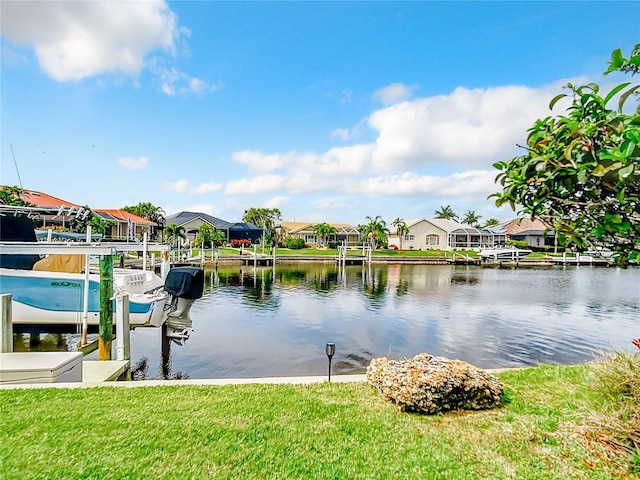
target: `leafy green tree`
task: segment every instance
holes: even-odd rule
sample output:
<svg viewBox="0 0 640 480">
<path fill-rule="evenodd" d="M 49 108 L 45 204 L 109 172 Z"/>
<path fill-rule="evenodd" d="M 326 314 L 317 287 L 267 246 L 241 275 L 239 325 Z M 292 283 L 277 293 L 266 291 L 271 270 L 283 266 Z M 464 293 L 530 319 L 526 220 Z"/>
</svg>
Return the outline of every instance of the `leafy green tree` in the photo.
<svg viewBox="0 0 640 480">
<path fill-rule="evenodd" d="M 258 208 L 252 207 L 252 208 L 245 210 L 243 216 L 243 222 L 250 223 L 259 227 L 263 228 L 263 243 L 275 245 L 276 243 L 276 224 L 282 220 L 282 216 L 281 211 L 277 208 Z"/>
<path fill-rule="evenodd" d="M 614 251 L 619 265 L 625 266 L 630 258 L 638 258 L 640 242 L 640 106 L 634 115 L 623 113 L 624 104 L 631 94 L 640 90 L 640 86 L 624 82 L 603 95 L 598 84 L 577 85 L 567 84 L 568 93 L 563 93 L 550 100 L 551 110 L 561 98 L 567 97 L 572 101 L 567 114 L 538 120 L 529 130 L 525 154 L 493 165 L 500 171 L 496 179 L 503 190 L 490 196 L 496 198 L 496 206 L 509 205 L 515 210 L 517 205 L 522 207 L 520 213 L 541 219 L 553 227 L 562 243 L 569 241 L 579 248 L 606 248 Z M 636 45 L 631 60 L 621 62 L 617 51 L 613 53 L 610 71 L 629 65 L 629 71 L 634 72 L 633 67 L 638 65 L 638 52 L 640 45 Z M 607 106 L 618 95 L 618 109 L 612 109 Z"/>
<path fill-rule="evenodd" d="M 466 213 L 462 219 L 463 224 L 475 227 L 479 226 L 479 221 L 481 217 L 481 216 L 477 215 L 475 211 L 470 210 Z"/>
<path fill-rule="evenodd" d="M 90 219 L 88 223 L 91 227 L 93 232 L 102 235 L 103 237 L 107 237 L 111 231 L 113 224 L 111 221 L 105 220 L 98 215 L 93 215 Z"/>
<path fill-rule="evenodd" d="M 364 218 L 369 222 L 363 225 L 358 225 L 358 229 L 362 237 L 367 239 L 370 243 L 373 250 L 375 250 L 379 247 L 386 247 L 388 244 L 388 237 L 389 231 L 384 220 L 380 216 L 372 217 L 368 216 Z"/>
<path fill-rule="evenodd" d="M 166 214 L 162 208 L 156 206 L 149 202 L 142 202 L 135 206 L 124 206 L 122 210 L 132 213 L 155 223 L 158 227 L 152 229 L 151 236 L 151 240 L 157 240 L 158 232 L 162 231 L 164 227 Z"/>
<path fill-rule="evenodd" d="M 402 244 L 404 236 L 409 233 L 409 229 L 404 220 L 398 217 L 391 224 L 396 228 L 396 232 L 398 236 L 399 240 L 399 249 L 402 250 Z"/>
<path fill-rule="evenodd" d="M 92 212 L 90 207 L 85 205 L 77 214 L 72 214 L 68 223 L 70 231 L 78 233 L 85 233 L 87 229 L 87 226 L 91 224 L 91 219 L 96 215 Z M 97 233 L 103 233 L 101 232 L 97 232 L 92 225 L 92 230 Z"/>
<path fill-rule="evenodd" d="M 337 229 L 333 226 L 326 223 L 315 224 L 313 231 L 318 236 L 319 240 L 320 246 L 325 246 L 326 240 L 329 235 L 337 233 Z"/>
<path fill-rule="evenodd" d="M 436 219 L 455 220 L 457 220 L 458 216 L 449 205 L 445 206 L 441 206 L 440 210 L 435 210 Z"/>
<path fill-rule="evenodd" d="M 200 227 L 197 235 L 195 241 L 195 245 L 201 245 L 204 249 L 208 244 L 212 247 L 222 245 L 225 239 L 225 233 L 221 230 L 217 229 L 211 225 L 204 222 Z"/>
<path fill-rule="evenodd" d="M 22 199 L 22 195 L 26 192 L 18 186 L 2 186 L 0 189 L 0 204 L 12 206 L 29 206 L 29 203 Z"/>
<path fill-rule="evenodd" d="M 184 240 L 186 239 L 186 235 L 184 227 L 173 224 L 169 224 L 165 229 L 166 236 L 168 241 L 170 241 L 172 247 L 175 247 L 180 239 Z"/>
<path fill-rule="evenodd" d="M 612 57 L 609 68 L 605 73 L 606 74 L 616 71 L 620 71 L 630 73 L 633 75 L 640 72 L 640 44 L 636 44 L 629 58 L 625 58 L 620 48 L 612 52 Z"/>
</svg>

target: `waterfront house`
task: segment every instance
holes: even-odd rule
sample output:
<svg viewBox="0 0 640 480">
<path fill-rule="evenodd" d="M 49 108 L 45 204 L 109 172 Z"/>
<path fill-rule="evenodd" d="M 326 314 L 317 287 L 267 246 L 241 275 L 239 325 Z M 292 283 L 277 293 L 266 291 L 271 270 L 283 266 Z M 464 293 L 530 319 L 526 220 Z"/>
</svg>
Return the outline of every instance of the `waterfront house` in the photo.
<svg viewBox="0 0 640 480">
<path fill-rule="evenodd" d="M 174 224 L 183 228 L 187 239 L 192 242 L 196 237 L 202 224 L 207 224 L 225 233 L 225 240 L 227 243 L 233 240 L 248 240 L 252 243 L 258 243 L 263 233 L 263 229 L 250 223 L 236 222 L 229 222 L 204 213 L 183 211 L 170 215 L 165 218 L 165 227 Z"/>
<path fill-rule="evenodd" d="M 147 219 L 121 209 L 95 209 L 92 211 L 103 220 L 111 223 L 111 231 L 105 236 L 114 240 L 142 240 L 146 232 L 150 241 L 154 231 L 158 226 L 156 223 Z"/>
<path fill-rule="evenodd" d="M 452 220 L 438 219 L 423 219 L 406 222 L 409 232 L 402 238 L 402 248 L 409 250 L 418 250 L 437 249 L 442 250 L 465 249 L 477 249 L 485 247 L 490 247 L 505 241 L 505 234 L 491 229 L 482 229 L 461 224 Z M 389 244 L 400 248 L 400 242 L 396 231 L 392 230 L 389 236 Z"/>
<path fill-rule="evenodd" d="M 315 226 L 324 222 L 282 222 L 276 229 L 281 240 L 286 237 L 295 238 L 301 238 L 310 246 L 315 247 L 319 245 L 320 241 L 314 230 Z M 329 225 L 335 228 L 337 232 L 328 236 L 325 242 L 336 242 L 340 243 L 346 240 L 347 246 L 353 246 L 357 245 L 360 239 L 360 234 L 357 229 L 350 225 L 346 224 L 336 224 L 330 223 Z"/>
<path fill-rule="evenodd" d="M 538 219 L 526 218 L 517 218 L 499 225 L 496 229 L 504 233 L 508 240 L 521 241 L 525 241 L 529 247 L 541 247 L 545 246 L 549 247 L 555 245 L 555 233 L 551 227 L 544 222 Z"/>
<path fill-rule="evenodd" d="M 51 215 L 39 214 L 36 223 L 36 227 L 46 229 L 66 229 L 69 225 L 69 221 L 78 215 L 90 214 L 82 206 L 45 193 L 32 190 L 24 190 L 21 199 L 31 205 L 36 207 L 58 209 L 60 213 Z"/>
</svg>

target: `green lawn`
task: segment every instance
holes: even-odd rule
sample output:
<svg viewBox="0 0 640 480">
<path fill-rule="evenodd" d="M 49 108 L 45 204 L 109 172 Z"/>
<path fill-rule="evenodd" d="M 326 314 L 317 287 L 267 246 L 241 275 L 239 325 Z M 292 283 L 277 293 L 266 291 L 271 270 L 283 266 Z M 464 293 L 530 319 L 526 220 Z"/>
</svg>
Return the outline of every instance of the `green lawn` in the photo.
<svg viewBox="0 0 640 480">
<path fill-rule="evenodd" d="M 595 368 L 586 366 L 560 367 L 547 366 L 499 374 L 507 387 L 508 403 L 499 410 L 472 412 L 454 412 L 434 417 L 403 413 L 381 398 L 367 383 L 294 385 L 181 386 L 122 388 L 0 390 L 0 475 L 1 479 L 112 478 L 147 479 L 174 478 L 269 479 L 550 479 L 582 478 L 609 479 L 626 470 L 627 459 L 605 459 L 589 448 L 580 433 L 589 411 L 603 409 L 604 397 L 592 388 Z"/>
</svg>

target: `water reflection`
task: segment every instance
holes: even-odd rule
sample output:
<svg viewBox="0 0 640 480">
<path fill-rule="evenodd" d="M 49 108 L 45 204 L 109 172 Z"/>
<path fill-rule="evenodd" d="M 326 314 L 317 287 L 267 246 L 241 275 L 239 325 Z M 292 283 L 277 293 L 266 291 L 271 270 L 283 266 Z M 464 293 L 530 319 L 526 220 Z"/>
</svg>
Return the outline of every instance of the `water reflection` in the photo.
<svg viewBox="0 0 640 480">
<path fill-rule="evenodd" d="M 640 269 L 621 270 L 610 268 L 485 269 L 474 267 L 407 265 L 338 266 L 331 264 L 300 264 L 273 268 L 235 267 L 206 272 L 205 296 L 195 302 L 191 311 L 194 330 L 185 346 L 163 345 L 160 331 L 152 329 L 138 329 L 132 332 L 132 364 L 147 358 L 161 358 L 156 369 L 153 363 L 147 365 L 146 378 L 210 378 L 326 374 L 325 343 L 334 342 L 337 348 L 332 373 L 362 373 L 372 358 L 380 356 L 409 357 L 422 352 L 462 359 L 484 368 L 532 365 L 539 363 L 573 363 L 589 360 L 602 352 L 617 349 L 633 351 L 630 339 L 639 336 L 640 318 L 636 308 L 640 297 Z"/>
</svg>

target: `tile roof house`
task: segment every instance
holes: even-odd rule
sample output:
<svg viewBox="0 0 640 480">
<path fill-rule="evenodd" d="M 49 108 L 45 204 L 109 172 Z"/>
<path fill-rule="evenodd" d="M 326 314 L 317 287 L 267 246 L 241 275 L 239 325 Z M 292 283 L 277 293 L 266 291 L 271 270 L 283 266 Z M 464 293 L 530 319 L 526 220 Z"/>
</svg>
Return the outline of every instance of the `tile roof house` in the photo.
<svg viewBox="0 0 640 480">
<path fill-rule="evenodd" d="M 165 217 L 165 226 L 173 224 L 184 228 L 186 236 L 189 241 L 193 241 L 198 233 L 201 225 L 205 223 L 210 225 L 218 230 L 225 232 L 227 243 L 235 239 L 240 240 L 244 239 L 249 240 L 253 243 L 258 243 L 263 233 L 263 229 L 250 223 L 236 222 L 229 222 L 204 213 L 183 211 Z"/>
<path fill-rule="evenodd" d="M 144 233 L 152 234 L 154 229 L 158 227 L 156 223 L 134 214 L 121 209 L 94 209 L 93 212 L 104 220 L 112 223 L 111 239 L 142 239 Z"/>
<path fill-rule="evenodd" d="M 526 241 L 529 247 L 551 246 L 555 246 L 555 233 L 552 228 L 544 222 L 538 219 L 526 218 L 517 218 L 499 225 L 496 229 L 503 231 L 509 240 Z"/>
<path fill-rule="evenodd" d="M 288 236 L 292 238 L 300 238 L 304 239 L 305 243 L 312 245 L 319 245 L 319 240 L 314 230 L 315 226 L 323 222 L 283 222 L 276 228 L 281 238 Z M 341 242 L 346 240 L 348 246 L 357 245 L 360 240 L 360 234 L 357 229 L 350 225 L 346 224 L 328 224 L 336 228 L 337 232 L 328 236 L 327 241 Z"/>
<path fill-rule="evenodd" d="M 64 228 L 68 226 L 68 222 L 77 215 L 81 215 L 86 212 L 83 206 L 40 192 L 33 190 L 24 190 L 21 196 L 22 200 L 36 207 L 51 209 L 58 209 L 61 214 L 42 214 L 38 215 L 39 221 L 36 227 L 41 228 L 60 226 Z"/>
<path fill-rule="evenodd" d="M 24 194 L 20 197 L 25 201 L 37 207 L 58 209 L 61 213 L 57 215 L 40 214 L 41 223 L 37 227 L 52 227 L 59 226 L 67 228 L 69 220 L 87 211 L 85 207 L 35 190 L 24 190 Z M 156 224 L 146 219 L 120 209 L 92 209 L 90 211 L 113 224 L 110 238 L 115 239 L 141 239 L 144 232 L 151 233 Z"/>
</svg>

